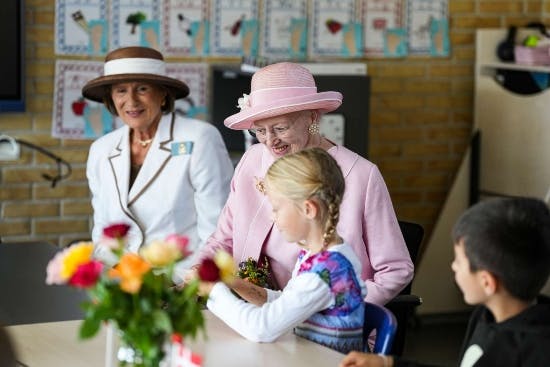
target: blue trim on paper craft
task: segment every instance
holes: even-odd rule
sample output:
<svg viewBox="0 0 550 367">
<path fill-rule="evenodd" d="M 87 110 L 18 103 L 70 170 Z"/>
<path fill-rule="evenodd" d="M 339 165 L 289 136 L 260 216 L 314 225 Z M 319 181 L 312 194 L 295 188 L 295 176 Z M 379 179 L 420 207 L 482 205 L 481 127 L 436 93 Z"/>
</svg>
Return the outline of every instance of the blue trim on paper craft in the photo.
<svg viewBox="0 0 550 367">
<path fill-rule="evenodd" d="M 266 44 L 266 48 L 265 48 L 264 52 L 270 54 L 288 55 L 288 47 L 272 47 Z M 306 8 L 307 4 L 307 0 L 300 0 L 301 2 L 300 7 L 293 7 L 293 10 L 297 10 L 299 12 L 295 18 L 299 19 L 303 18 L 307 18 L 307 10 Z M 267 4 L 271 4 L 271 2 L 265 2 L 266 19 L 270 19 L 271 17 L 270 13 L 272 8 Z M 265 30 L 264 34 L 265 40 L 270 40 L 270 27 L 265 26 L 264 29 Z M 291 4 L 295 5 L 295 2 L 291 0 Z"/>
<path fill-rule="evenodd" d="M 448 3 L 444 0 L 407 0 L 407 4 L 406 8 L 407 14 L 406 13 L 407 20 L 406 24 L 407 34 L 409 35 L 409 39 L 408 43 L 409 47 L 407 52 L 412 55 L 425 54 L 430 54 L 430 46 L 415 49 L 410 46 L 410 35 L 412 32 L 411 25 L 412 3 L 421 1 L 428 4 L 428 5 L 436 3 L 440 3 L 440 16 L 436 18 L 440 19 L 448 17 Z M 444 1 L 447 6 L 443 6 Z"/>
<path fill-rule="evenodd" d="M 119 20 L 120 16 L 120 2 L 125 0 L 119 0 L 117 1 L 113 1 L 112 7 L 111 22 L 112 26 L 111 37 L 110 36 L 112 49 L 119 48 L 120 46 L 120 30 L 119 32 L 120 26 Z M 160 13 L 161 13 L 159 0 L 142 0 L 141 4 L 148 3 L 145 5 L 151 5 L 147 7 L 151 11 L 152 20 L 160 20 Z M 128 5 L 135 6 L 135 4 L 125 4 L 123 5 Z M 162 44 L 162 40 L 159 39 L 159 43 Z"/>
<path fill-rule="evenodd" d="M 219 27 L 215 27 L 214 36 L 214 47 L 211 51 L 215 54 L 218 54 L 226 56 L 241 56 L 241 47 L 229 48 L 222 48 L 220 45 L 220 31 Z M 251 0 L 253 4 L 252 8 L 248 7 L 242 8 L 246 11 L 251 10 L 255 20 L 258 14 L 258 5 L 259 0 Z M 218 6 L 214 6 L 214 14 L 215 24 L 220 25 L 220 16 L 219 11 L 222 8 Z M 231 8 L 234 9 L 241 9 L 241 8 Z M 219 3 L 219 0 L 214 2 Z"/>
<path fill-rule="evenodd" d="M 60 53 L 70 55 L 88 55 L 88 45 L 81 45 L 77 46 L 73 45 L 67 45 L 65 35 L 65 22 L 59 20 L 65 19 L 66 9 L 66 2 L 59 1 L 55 3 L 57 4 L 56 13 L 58 13 L 58 24 L 55 25 L 58 29 L 58 49 Z M 106 16 L 106 12 L 107 8 L 106 4 L 106 0 L 99 0 L 100 19 L 104 19 Z"/>
<path fill-rule="evenodd" d="M 341 55 L 341 49 L 336 49 L 320 48 L 316 47 L 317 40 L 319 39 L 318 31 L 318 27 L 315 27 L 316 22 L 313 20 L 312 26 L 313 24 L 313 30 L 314 32 L 312 52 L 314 55 L 325 56 L 336 56 Z M 353 21 L 354 5 L 354 0 L 347 0 L 350 8 L 348 10 L 349 21 Z M 314 6 L 314 20 L 320 18 L 319 17 L 319 6 Z M 315 3 L 321 0 L 314 0 Z"/>
</svg>

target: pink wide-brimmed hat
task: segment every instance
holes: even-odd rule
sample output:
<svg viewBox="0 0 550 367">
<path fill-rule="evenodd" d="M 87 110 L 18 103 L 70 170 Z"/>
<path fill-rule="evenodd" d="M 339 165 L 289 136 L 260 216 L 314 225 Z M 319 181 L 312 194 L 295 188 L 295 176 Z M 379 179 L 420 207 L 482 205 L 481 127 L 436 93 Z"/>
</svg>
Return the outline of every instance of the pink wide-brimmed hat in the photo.
<svg viewBox="0 0 550 367">
<path fill-rule="evenodd" d="M 175 99 L 184 98 L 189 94 L 189 89 L 187 85 L 179 80 L 166 76 L 166 66 L 162 54 L 156 50 L 145 47 L 132 46 L 117 49 L 106 55 L 104 67 L 104 75 L 89 81 L 82 89 L 83 96 L 91 100 L 99 102 L 103 102 L 103 98 L 108 91 L 107 86 L 118 83 L 141 81 L 161 85 L 169 89 Z"/>
<path fill-rule="evenodd" d="M 252 128 L 254 121 L 298 111 L 309 110 L 317 110 L 321 113 L 326 113 L 334 110 L 342 104 L 342 94 L 334 91 L 318 92 L 313 76 L 306 68 L 298 64 L 287 62 L 282 62 L 267 66 L 257 71 L 252 77 L 250 95 L 245 94 L 238 101 L 238 106 L 242 111 L 226 118 L 224 124 L 229 128 L 237 130 L 244 130 Z"/>
</svg>

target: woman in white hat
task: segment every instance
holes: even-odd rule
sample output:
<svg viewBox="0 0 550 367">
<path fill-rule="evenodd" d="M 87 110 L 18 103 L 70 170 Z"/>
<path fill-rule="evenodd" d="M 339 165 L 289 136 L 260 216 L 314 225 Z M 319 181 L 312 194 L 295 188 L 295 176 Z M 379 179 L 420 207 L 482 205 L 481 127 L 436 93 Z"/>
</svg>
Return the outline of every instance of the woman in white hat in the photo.
<svg viewBox="0 0 550 367">
<path fill-rule="evenodd" d="M 130 224 L 128 251 L 136 252 L 145 243 L 176 233 L 188 236 L 192 247 L 200 247 L 216 227 L 217 219 L 227 198 L 233 167 L 219 131 L 209 123 L 175 115 L 174 110 L 175 99 L 187 97 L 189 91 L 187 85 L 180 81 L 166 76 L 163 55 L 154 49 L 142 47 L 127 47 L 112 51 L 105 58 L 104 75 L 88 82 L 82 89 L 84 97 L 104 104 L 111 113 L 121 119 L 124 125 L 100 138 L 91 145 L 87 165 L 87 176 L 92 196 L 94 219 L 92 238 L 96 243 L 100 238 L 104 227 L 114 223 L 124 222 Z"/>
<path fill-rule="evenodd" d="M 337 109 L 342 102 L 342 95 L 337 92 L 318 92 L 312 75 L 307 69 L 295 63 L 284 62 L 266 66 L 255 73 L 252 78 L 250 95 L 245 95 L 237 102 L 242 111 L 225 119 L 225 125 L 232 129 L 253 131 L 260 143 L 254 145 L 246 151 L 235 171 L 228 200 L 223 210 L 216 230 L 201 250 L 200 258 L 210 257 L 219 249 L 224 249 L 232 254 L 237 264 L 251 258 L 260 262 L 267 258 L 275 282 L 281 290 L 288 282 L 299 251 L 298 245 L 286 242 L 277 228 L 273 226 L 272 210 L 263 191 L 262 180 L 271 164 L 279 157 L 311 147 L 321 147 L 335 158 L 344 173 L 346 190 L 342 203 L 337 231 L 353 248 L 362 263 L 362 277 L 367 289 L 366 301 L 384 305 L 401 291 L 413 277 L 413 265 L 402 236 L 387 188 L 377 167 L 367 160 L 342 146 L 337 145 L 319 134 L 319 121 L 321 114 Z M 235 283 L 235 291 L 256 293 L 260 305 L 269 295 L 262 289 L 250 289 L 245 281 Z"/>
</svg>

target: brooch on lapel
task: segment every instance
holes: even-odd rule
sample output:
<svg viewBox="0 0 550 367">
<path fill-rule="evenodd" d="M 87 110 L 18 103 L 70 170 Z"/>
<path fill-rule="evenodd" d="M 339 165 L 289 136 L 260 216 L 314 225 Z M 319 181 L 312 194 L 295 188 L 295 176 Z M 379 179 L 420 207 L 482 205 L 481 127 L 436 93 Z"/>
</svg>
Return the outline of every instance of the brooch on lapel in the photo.
<svg viewBox="0 0 550 367">
<path fill-rule="evenodd" d="M 255 186 L 258 191 L 263 194 L 267 193 L 266 192 L 265 188 L 265 184 L 262 178 L 256 177 L 255 175 L 255 182 L 256 180 Z"/>
<path fill-rule="evenodd" d="M 172 143 L 171 148 L 171 152 L 172 156 L 184 155 L 188 155 L 192 153 L 194 143 L 191 141 L 186 141 L 184 142 L 176 142 Z"/>
</svg>

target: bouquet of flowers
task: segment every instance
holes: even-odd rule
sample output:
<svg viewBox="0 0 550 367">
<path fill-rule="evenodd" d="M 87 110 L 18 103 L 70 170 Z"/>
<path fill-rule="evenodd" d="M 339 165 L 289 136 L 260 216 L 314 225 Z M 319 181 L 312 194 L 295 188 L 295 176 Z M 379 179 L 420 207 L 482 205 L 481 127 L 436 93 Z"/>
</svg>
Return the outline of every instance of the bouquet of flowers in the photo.
<svg viewBox="0 0 550 367">
<path fill-rule="evenodd" d="M 198 331 L 204 329 L 204 321 L 200 305 L 197 301 L 198 280 L 189 282 L 183 287 L 174 287 L 172 281 L 173 268 L 177 261 L 189 255 L 187 248 L 188 240 L 185 236 L 173 235 L 169 236 L 163 241 L 154 241 L 143 247 L 138 254 L 125 252 L 126 236 L 130 226 L 124 224 L 115 224 L 104 229 L 103 238 L 97 246 L 107 246 L 119 261 L 112 268 L 102 261 L 93 257 L 94 244 L 90 242 L 81 242 L 58 252 L 48 265 L 46 283 L 51 284 L 67 284 L 87 290 L 91 300 L 84 303 L 85 316 L 79 332 L 81 338 L 89 338 L 95 335 L 104 321 L 111 321 L 118 329 L 122 344 L 132 348 L 135 354 L 133 362 L 135 366 L 158 366 L 165 356 L 163 346 L 174 334 L 195 337 Z"/>
<path fill-rule="evenodd" d="M 246 261 L 240 262 L 237 275 L 241 278 L 247 280 L 252 283 L 261 287 L 273 289 L 270 279 L 269 263 L 266 257 L 262 264 L 250 257 Z"/>
</svg>

